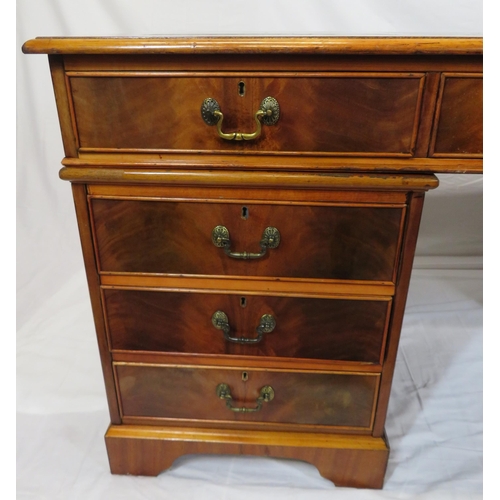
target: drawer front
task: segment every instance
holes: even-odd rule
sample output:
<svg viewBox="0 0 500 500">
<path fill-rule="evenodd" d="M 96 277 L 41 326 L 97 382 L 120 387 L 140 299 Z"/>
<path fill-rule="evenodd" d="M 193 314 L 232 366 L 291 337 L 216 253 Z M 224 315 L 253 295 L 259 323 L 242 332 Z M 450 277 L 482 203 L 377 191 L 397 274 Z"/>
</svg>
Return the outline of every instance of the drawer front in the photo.
<svg viewBox="0 0 500 500">
<path fill-rule="evenodd" d="M 431 151 L 431 156 L 481 157 L 483 150 L 483 82 L 482 75 L 460 75 L 446 74 L 441 78 L 440 99 L 437 110 L 436 123 Z"/>
<path fill-rule="evenodd" d="M 91 206 L 99 266 L 102 272 L 126 272 L 207 275 L 260 276 L 291 277 L 318 279 L 366 280 L 393 281 L 398 252 L 400 232 L 405 208 L 334 206 L 271 205 L 226 203 L 213 203 L 92 199 Z M 261 251 L 260 242 L 267 227 L 277 228 L 281 236 L 278 247 L 267 251 L 263 257 L 247 260 L 232 258 L 212 242 L 212 231 L 217 226 L 224 226 L 229 231 L 230 251 L 257 253 Z"/>
<path fill-rule="evenodd" d="M 159 351 L 177 353 L 192 353 L 321 359 L 379 363 L 384 342 L 391 301 L 383 300 L 313 299 L 309 298 L 245 295 L 238 295 L 114 289 L 104 289 L 103 293 L 110 344 L 113 350 Z M 214 326 L 212 319 L 217 311 L 225 314 L 222 320 L 228 325 L 227 329 Z"/>
<path fill-rule="evenodd" d="M 285 151 L 337 153 L 342 154 L 383 154 L 389 156 L 412 155 L 417 132 L 421 95 L 424 78 L 420 75 L 389 77 L 374 76 L 356 77 L 349 76 L 330 78 L 262 78 L 256 82 L 258 95 L 275 97 L 283 110 L 283 116 L 274 127 L 265 130 L 266 134 L 253 148 L 268 151 Z"/>
<path fill-rule="evenodd" d="M 123 417 L 147 417 L 175 419 L 213 420 L 231 422 L 246 421 L 288 424 L 303 424 L 363 428 L 370 429 L 379 376 L 374 374 L 350 374 L 229 369 L 125 364 L 116 363 L 115 367 Z M 232 397 L 229 404 L 237 408 L 254 409 L 258 407 L 258 401 L 262 388 L 270 386 L 275 394 L 272 400 L 263 402 L 259 411 L 242 412 L 229 409 L 226 405 L 226 399 L 221 399 L 217 393 L 218 384 L 225 384 Z"/>
<path fill-rule="evenodd" d="M 254 78 L 250 76 L 222 77 L 218 74 L 203 76 L 179 76 L 163 73 L 120 72 L 120 76 L 94 72 L 90 75 L 70 73 L 70 85 L 76 130 L 80 148 L 91 150 L 227 151 L 266 152 L 291 152 L 337 154 L 379 154 L 411 157 L 416 137 L 424 78 L 423 74 L 353 73 L 297 75 Z M 223 114 L 222 133 L 240 132 L 251 133 L 256 130 L 255 113 L 259 110 L 262 100 L 270 95 L 278 101 L 281 114 L 276 124 L 263 127 L 261 136 L 251 141 L 227 141 L 218 136 L 216 126 L 208 126 L 202 118 L 201 107 L 206 98 L 216 99 Z"/>
<path fill-rule="evenodd" d="M 162 77 L 146 77 L 134 72 L 128 76 L 116 77 L 71 77 L 70 82 L 79 144 L 80 148 L 96 149 L 145 150 L 190 150 L 233 149 L 234 145 L 218 138 L 214 128 L 207 126 L 201 116 L 201 105 L 207 97 L 222 99 L 225 95 L 224 126 L 230 129 L 249 129 L 255 126 L 250 100 L 241 98 L 237 91 L 240 79 L 230 78 Z"/>
</svg>

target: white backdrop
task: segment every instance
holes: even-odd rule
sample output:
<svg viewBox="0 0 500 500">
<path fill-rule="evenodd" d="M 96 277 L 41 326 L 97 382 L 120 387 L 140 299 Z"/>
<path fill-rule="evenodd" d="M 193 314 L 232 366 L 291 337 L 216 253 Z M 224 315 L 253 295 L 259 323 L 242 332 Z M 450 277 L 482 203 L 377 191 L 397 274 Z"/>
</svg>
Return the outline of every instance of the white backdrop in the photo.
<svg viewBox="0 0 500 500">
<path fill-rule="evenodd" d="M 307 0 L 215 0 L 186 0 L 179 2 L 156 0 L 17 0 L 17 269 L 18 355 L 17 359 L 18 417 L 18 498 L 186 498 L 197 493 L 200 498 L 224 498 L 238 494 L 244 498 L 302 495 L 306 498 L 330 498 L 334 488 L 307 465 L 258 459 L 182 459 L 174 469 L 153 480 L 113 477 L 108 473 L 102 436 L 108 421 L 70 187 L 57 178 L 63 151 L 46 56 L 24 56 L 19 49 L 25 40 L 39 36 L 238 35 L 321 35 L 482 36 L 482 3 L 478 0 Z M 398 368 L 388 426 L 393 451 L 385 491 L 362 495 L 358 492 L 335 489 L 340 498 L 408 498 L 400 495 L 431 495 L 427 498 L 472 498 L 481 493 L 481 326 L 482 176 L 470 175 L 440 175 L 441 187 L 427 195 L 417 253 L 417 267 L 412 284 Z M 448 448 L 435 450 L 439 438 L 453 444 Z M 443 424 L 446 428 L 445 435 L 432 433 Z M 425 438 L 436 446 L 421 450 Z M 410 382 L 417 392 L 407 391 Z M 469 362 L 467 371 L 458 368 Z M 452 405 L 443 409 L 443 400 Z"/>
</svg>

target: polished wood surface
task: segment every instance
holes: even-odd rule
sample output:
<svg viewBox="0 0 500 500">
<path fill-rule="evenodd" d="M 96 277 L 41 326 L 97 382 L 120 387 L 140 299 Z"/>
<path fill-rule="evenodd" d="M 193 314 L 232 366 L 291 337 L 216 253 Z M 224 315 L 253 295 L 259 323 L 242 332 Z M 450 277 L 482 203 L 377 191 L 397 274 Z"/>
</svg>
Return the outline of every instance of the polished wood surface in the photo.
<svg viewBox="0 0 500 500">
<path fill-rule="evenodd" d="M 233 276 L 197 276 L 171 275 L 160 275 L 141 273 L 100 273 L 100 280 L 102 285 L 111 287 L 154 288 L 168 290 L 194 291 L 202 289 L 216 292 L 261 295 L 275 295 L 318 298 L 338 298 L 347 297 L 366 300 L 375 299 L 388 300 L 394 294 L 395 284 L 388 282 L 378 282 L 334 280 L 318 280 L 291 278 Z"/>
<path fill-rule="evenodd" d="M 112 473 L 157 475 L 183 453 L 251 454 L 309 461 L 338 486 L 381 488 L 389 454 L 384 428 L 425 191 L 437 187 L 436 172 L 482 173 L 482 39 L 446 38 L 217 37 L 213 38 L 38 38 L 23 45 L 25 53 L 48 53 L 65 154 L 59 177 L 72 183 L 111 420 L 106 442 Z M 223 132 L 252 132 L 256 127 L 254 115 L 262 99 L 270 94 L 280 102 L 281 118 L 253 141 L 227 142 L 201 120 L 200 106 L 207 96 L 218 100 L 224 115 Z M 236 261 L 211 243 L 212 229 L 219 224 L 229 228 L 232 251 L 259 252 L 263 229 L 276 226 L 281 234 L 280 245 L 258 260 Z M 253 346 L 230 342 L 210 321 L 215 310 L 223 310 L 229 318 L 230 336 L 253 338 L 262 314 L 273 314 L 277 326 Z M 258 404 L 261 387 L 272 385 L 275 399 Z M 218 396 L 216 386 L 227 383 L 232 396 L 230 403 Z M 257 411 L 234 411 L 230 407 Z"/>
<path fill-rule="evenodd" d="M 324 54 L 318 53 L 305 55 L 298 52 L 274 53 L 272 58 L 264 53 L 213 53 L 208 57 L 200 53 L 186 54 L 134 54 L 64 54 L 65 69 L 69 72 L 82 72 L 111 71 L 116 72 L 133 71 L 152 71 L 189 72 L 198 76 L 204 72 L 217 70 L 220 74 L 228 72 L 256 76 L 256 72 L 276 73 L 278 68 L 280 72 L 303 72 L 316 73 L 320 71 L 333 72 L 345 71 L 350 72 L 424 72 L 428 77 L 435 73 L 439 76 L 443 72 L 483 72 L 482 54 L 453 55 L 447 54 L 378 55 L 374 54 L 345 54 L 334 53 Z"/>
<path fill-rule="evenodd" d="M 123 426 L 110 426 L 106 434 L 106 443 L 111 471 L 115 474 L 130 474 L 155 476 L 171 466 L 178 457 L 188 454 L 221 454 L 252 455 L 301 460 L 314 464 L 322 476 L 331 480 L 337 487 L 346 486 L 362 488 L 381 488 L 388 460 L 389 448 L 386 439 L 363 436 L 347 436 L 331 434 L 255 431 L 251 433 L 225 429 L 171 428 L 121 425 Z"/>
<path fill-rule="evenodd" d="M 253 100 L 238 95 L 238 84 L 241 78 L 215 78 L 209 74 L 201 78 L 185 77 L 173 77 L 167 73 L 150 76 L 139 73 L 132 73 L 122 77 L 88 76 L 72 76 L 68 79 L 72 95 L 80 147 L 88 149 L 110 148 L 117 151 L 127 149 L 185 150 L 240 149 L 243 144 L 223 140 L 218 137 L 215 128 L 207 126 L 202 118 L 200 110 L 204 99 L 210 97 L 219 99 L 224 115 L 224 129 L 231 130 L 253 131 L 255 127 L 254 113 L 259 109 L 260 102 L 254 106 Z"/>
<path fill-rule="evenodd" d="M 312 171 L 323 173 L 343 172 L 346 182 L 349 178 L 346 173 L 356 174 L 361 177 L 366 172 L 376 168 L 378 172 L 386 173 L 383 177 L 377 179 L 380 185 L 393 179 L 404 179 L 408 186 L 419 179 L 431 179 L 428 175 L 420 175 L 411 172 L 425 171 L 439 173 L 482 173 L 483 163 L 482 159 L 468 158 L 422 158 L 418 157 L 408 158 L 385 158 L 353 157 L 344 158 L 334 157 L 312 157 L 294 156 L 286 157 L 274 155 L 258 156 L 215 154 L 211 158 L 210 166 L 216 178 L 219 170 L 224 171 L 238 169 L 242 175 L 250 171 L 270 172 L 284 174 L 291 171 L 299 174 Z M 116 153 L 112 154 L 84 153 L 78 158 L 65 157 L 62 162 L 66 167 L 62 169 L 60 174 L 62 179 L 81 182 L 94 180 L 120 182 L 126 182 L 133 174 L 136 181 L 160 182 L 154 175 L 138 172 L 133 172 L 133 168 L 148 168 L 161 177 L 162 169 L 169 168 L 169 172 L 164 172 L 164 180 L 169 176 L 178 182 L 179 177 L 175 177 L 170 169 L 180 174 L 179 170 L 192 173 L 203 172 L 206 167 L 204 157 L 197 154 L 176 154 Z M 423 146 L 426 155 L 430 140 L 425 140 Z M 423 134 L 429 136 L 431 128 L 429 124 Z M 275 178 L 270 176 L 269 183 Z M 391 173 L 399 174 L 392 177 Z"/>
<path fill-rule="evenodd" d="M 202 151 L 211 154 L 300 155 L 354 158 L 352 162 L 328 162 L 322 167 L 334 170 L 364 169 L 433 172 L 482 172 L 482 39 L 415 38 L 411 39 L 391 38 L 218 38 L 201 39 L 177 38 L 80 38 L 72 39 L 40 38 L 26 42 L 23 50 L 28 53 L 49 53 L 52 60 L 54 85 L 67 156 L 107 155 L 107 160 L 116 161 L 115 155 L 194 153 Z M 225 131 L 252 132 L 255 128 L 254 115 L 266 95 L 273 95 L 281 104 L 281 118 L 275 126 L 264 126 L 262 135 L 254 141 L 228 142 L 218 137 L 214 127 L 207 126 L 201 119 L 200 106 L 206 97 L 218 98 L 224 113 Z M 379 164 L 359 163 L 363 156 L 398 158 L 407 162 Z M 476 161 L 458 163 L 442 161 L 457 157 Z M 242 98 L 237 91 L 242 80 L 248 89 Z"/>
<path fill-rule="evenodd" d="M 304 278 L 393 281 L 398 249 L 400 231 L 404 210 L 399 208 L 294 206 L 286 205 L 236 204 L 96 199 L 91 200 L 91 207 L 100 271 L 221 275 L 295 277 Z M 268 250 L 264 257 L 253 260 L 242 260 L 231 258 L 213 244 L 211 236 L 213 228 L 223 225 L 229 230 L 232 250 L 238 252 L 259 252 L 263 231 L 271 226 L 279 230 L 281 238 L 278 248 Z M 248 220 L 241 217 L 243 209 L 249 212 Z M 301 230 L 297 231 L 296 220 L 301 220 Z"/>
<path fill-rule="evenodd" d="M 99 284 L 99 279 L 96 260 L 92 242 L 90 219 L 86 194 L 86 187 L 83 185 L 72 185 L 72 189 L 82 249 L 84 263 L 90 295 L 90 299 L 97 336 L 97 340 L 101 362 L 107 399 L 111 422 L 115 424 L 121 423 L 111 361 L 111 356 L 107 339 L 105 332 L 105 319 L 100 295 Z"/>
<path fill-rule="evenodd" d="M 39 37 L 28 41 L 23 46 L 23 52 L 34 54 L 109 54 L 132 53 L 143 55 L 154 53 L 167 54 L 172 53 L 176 54 L 207 53 L 211 54 L 224 53 L 246 54 L 250 53 L 277 54 L 283 53 L 320 54 L 398 54 L 407 56 L 414 54 L 444 54 L 453 55 L 482 54 L 483 46 L 482 38 L 415 37 L 411 38 L 393 37 L 198 37 L 194 38 L 182 37 L 95 37 Z"/>
<path fill-rule="evenodd" d="M 115 350 L 111 352 L 113 361 L 117 362 L 178 365 L 205 366 L 216 363 L 220 367 L 240 368 L 243 370 L 251 368 L 264 369 L 280 369 L 285 370 L 296 369 L 299 364 L 302 370 L 331 371 L 350 373 L 382 373 L 384 365 L 356 361 L 332 360 L 305 358 L 274 357 L 260 356 L 207 354 L 191 353 L 175 353 L 163 351 L 149 351 Z"/>
<path fill-rule="evenodd" d="M 172 292 L 118 289 L 103 289 L 103 301 L 105 305 L 111 350 L 159 351 L 189 353 L 327 359 L 379 363 L 390 309 L 390 301 L 380 301 L 329 299 L 309 299 L 305 298 L 184 292 Z M 257 337 L 256 329 L 263 314 L 271 314 L 277 323 L 273 332 L 263 334 L 262 340 L 255 344 L 241 344 L 225 340 L 223 332 L 214 327 L 211 320 L 214 313 L 221 310 L 229 317 L 230 337 L 253 339 Z"/>
<path fill-rule="evenodd" d="M 431 152 L 433 156 L 446 156 L 481 157 L 483 150 L 483 84 L 482 75 L 478 74 L 473 75 L 461 74 L 443 74 L 441 78 L 440 100 L 436 113 L 436 124 Z"/>
<path fill-rule="evenodd" d="M 365 154 L 382 154 L 386 156 L 412 156 L 416 137 L 424 80 L 424 74 L 389 74 L 339 73 L 335 74 L 305 75 L 298 77 L 282 77 L 268 76 L 255 80 L 253 93 L 260 99 L 269 95 L 277 98 L 283 115 L 275 126 L 264 128 L 262 139 L 250 144 L 251 150 L 268 151 L 285 151 L 318 152 L 356 155 Z"/>
<path fill-rule="evenodd" d="M 184 77 L 161 72 L 153 74 L 136 72 L 115 74 L 111 73 L 92 73 L 88 76 L 83 73 L 68 73 L 80 148 L 87 151 L 107 149 L 120 150 L 215 150 L 264 152 L 289 151 L 410 156 L 414 147 L 424 80 L 423 74 L 328 74 L 297 77 L 272 75 L 260 78 L 253 78 L 249 76 L 225 77 L 208 73 L 201 77 Z M 226 132 L 252 132 L 255 128 L 254 114 L 266 96 L 274 96 L 280 104 L 281 116 L 276 125 L 263 127 L 262 136 L 254 141 L 226 141 L 218 137 L 215 127 L 206 126 L 201 116 L 200 107 L 206 97 L 216 98 L 224 114 L 223 127 Z M 240 97 L 239 88 L 240 81 L 245 85 L 245 95 Z"/>
<path fill-rule="evenodd" d="M 54 92 L 57 104 L 57 109 L 65 155 L 71 157 L 75 157 L 78 155 L 77 142 L 75 135 L 75 128 L 73 122 L 74 117 L 71 111 L 71 105 L 69 96 L 67 92 L 67 86 L 63 56 L 51 55 L 49 59 L 50 68 Z"/>
<path fill-rule="evenodd" d="M 227 423 L 248 422 L 265 422 L 287 424 L 306 424 L 320 426 L 359 428 L 370 428 L 379 376 L 375 374 L 352 374 L 259 370 L 248 370 L 205 367 L 177 367 L 137 364 L 115 363 L 117 382 L 123 416 L 146 417 L 155 417 L 162 419 L 223 421 Z M 273 401 L 262 403 L 262 409 L 257 412 L 235 412 L 226 407 L 225 401 L 216 396 L 216 388 L 222 382 L 230 387 L 234 407 L 254 408 L 261 388 L 270 385 L 275 393 Z M 243 371 L 247 374 L 249 380 L 243 381 Z"/>
<path fill-rule="evenodd" d="M 409 211 L 405 231 L 405 237 L 397 286 L 392 310 L 392 314 L 383 372 L 381 382 L 373 435 L 377 437 L 383 436 L 386 417 L 398 349 L 411 275 L 424 201 L 424 193 L 413 193 L 409 202 Z"/>
<path fill-rule="evenodd" d="M 387 191 L 429 190 L 438 187 L 439 181 L 434 175 L 410 174 L 400 173 L 396 174 L 386 173 L 382 176 L 363 173 L 341 173 L 337 172 L 319 173 L 266 172 L 240 171 L 226 169 L 217 171 L 202 169 L 189 170 L 159 169 L 144 169 L 143 165 L 123 169 L 118 166 L 114 168 L 95 168 L 63 167 L 59 172 L 61 179 L 76 182 L 93 184 L 94 192 L 101 187 L 95 184 L 115 184 L 111 189 L 120 189 L 115 185 L 125 183 L 133 186 L 137 184 L 160 184 L 164 187 L 179 186 L 201 186 L 213 188 L 215 192 L 220 188 L 279 188 L 287 191 L 287 198 L 292 200 L 299 196 L 303 199 L 307 199 L 306 192 L 313 189 L 322 190 L 319 200 L 332 198 L 324 191 L 335 190 L 357 190 L 350 198 L 363 200 L 363 191 L 371 190 L 372 194 L 368 194 L 369 199 L 385 202 L 389 199 L 402 201 L 393 193 L 383 193 Z M 260 193 L 259 199 L 275 199 L 280 193 L 271 191 L 272 197 L 268 194 L 267 198 Z M 317 201 L 317 199 L 309 197 L 310 201 Z M 295 189 L 303 190 L 292 194 Z M 373 195 L 374 189 L 377 195 Z"/>
</svg>

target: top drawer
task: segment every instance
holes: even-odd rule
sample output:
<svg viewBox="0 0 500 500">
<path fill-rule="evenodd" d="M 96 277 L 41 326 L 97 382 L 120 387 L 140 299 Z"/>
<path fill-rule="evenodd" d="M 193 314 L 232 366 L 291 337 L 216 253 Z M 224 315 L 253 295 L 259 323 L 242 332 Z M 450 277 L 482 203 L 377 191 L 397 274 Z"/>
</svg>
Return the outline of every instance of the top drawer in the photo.
<svg viewBox="0 0 500 500">
<path fill-rule="evenodd" d="M 75 133 L 80 151 L 115 151 L 127 152 L 156 151 L 199 151 L 273 153 L 294 153 L 356 155 L 412 156 L 417 133 L 425 75 L 413 73 L 300 73 L 262 74 L 257 79 L 250 73 L 227 76 L 216 73 L 175 73 L 163 71 L 78 72 L 69 70 L 68 75 L 74 120 Z M 252 140 L 229 140 L 219 137 L 216 126 L 207 125 L 202 117 L 201 108 L 206 98 L 216 100 L 222 113 L 221 132 L 228 134 L 236 132 L 249 134 L 257 131 L 256 113 L 267 96 L 275 98 L 279 106 L 279 117 L 276 123 L 269 125 L 263 124 L 260 136 Z"/>
</svg>

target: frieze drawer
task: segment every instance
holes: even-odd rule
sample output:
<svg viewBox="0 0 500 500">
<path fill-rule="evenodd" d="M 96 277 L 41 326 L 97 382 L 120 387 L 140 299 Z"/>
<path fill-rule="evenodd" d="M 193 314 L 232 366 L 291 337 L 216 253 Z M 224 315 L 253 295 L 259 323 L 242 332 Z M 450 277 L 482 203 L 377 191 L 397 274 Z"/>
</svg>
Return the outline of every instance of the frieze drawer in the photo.
<svg viewBox="0 0 500 500">
<path fill-rule="evenodd" d="M 482 157 L 483 149 L 483 81 L 482 74 L 450 74 L 446 73 L 441 76 L 439 99 L 437 107 L 433 140 L 431 144 L 431 155 L 435 157 L 445 157 L 450 156 L 467 158 Z"/>
<path fill-rule="evenodd" d="M 68 79 L 75 119 L 75 133 L 82 151 L 209 151 L 244 152 L 351 154 L 398 156 L 412 156 L 417 134 L 425 73 L 326 73 L 311 75 L 292 74 L 285 76 L 271 75 L 255 79 L 250 75 L 222 77 L 208 73 L 203 77 L 188 75 L 184 77 L 166 72 L 121 72 L 119 77 L 107 72 L 68 72 Z M 203 121 L 202 108 L 207 99 L 216 103 L 222 115 Z M 255 116 L 261 107 L 267 111 L 265 98 L 273 98 L 279 108 L 268 116 Z M 216 132 L 218 120 L 223 135 Z"/>
</svg>

